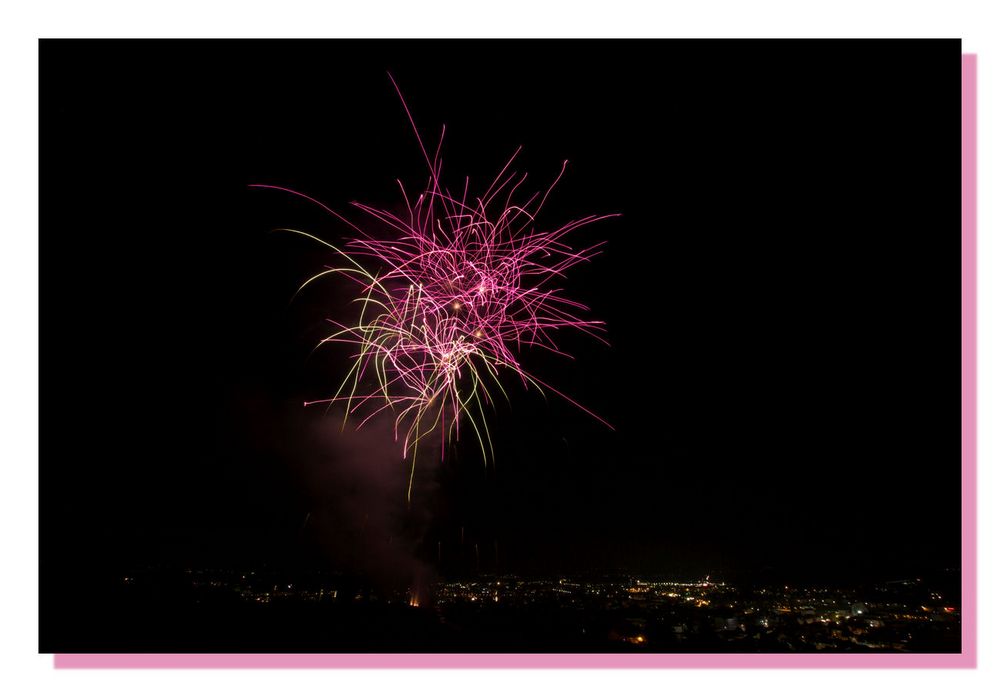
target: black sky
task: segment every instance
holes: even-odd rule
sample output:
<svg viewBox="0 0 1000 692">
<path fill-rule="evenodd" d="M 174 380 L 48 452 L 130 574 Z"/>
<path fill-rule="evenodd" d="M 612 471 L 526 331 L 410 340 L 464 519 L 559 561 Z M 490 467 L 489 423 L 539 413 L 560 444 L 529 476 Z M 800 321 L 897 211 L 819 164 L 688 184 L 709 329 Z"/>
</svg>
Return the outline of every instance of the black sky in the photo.
<svg viewBox="0 0 1000 692">
<path fill-rule="evenodd" d="M 584 229 L 576 242 L 608 240 L 607 253 L 571 276 L 566 288 L 609 324 L 610 348 L 570 335 L 571 363 L 542 354 L 525 354 L 528 365 L 616 425 L 613 433 L 562 402 L 509 386 L 513 406 L 494 415 L 495 468 L 484 469 L 475 449 L 461 444 L 425 472 L 426 493 L 406 543 L 418 559 L 430 561 L 439 540 L 456 556 L 442 571 L 468 569 L 458 532 L 507 570 L 741 571 L 826 577 L 890 575 L 959 564 L 960 42 L 690 42 L 42 41 L 41 46 L 41 504 L 43 591 L 79 565 L 100 576 L 146 563 L 213 564 L 343 560 L 344 542 L 325 534 L 367 497 L 362 476 L 314 472 L 336 448 L 323 447 L 321 413 L 300 403 L 332 392 L 344 367 L 336 355 L 307 357 L 344 292 L 333 283 L 290 303 L 295 288 L 329 259 L 317 246 L 270 231 L 291 226 L 339 242 L 350 230 L 299 199 L 246 187 L 260 182 L 295 188 L 344 211 L 352 200 L 397 205 L 396 177 L 416 188 L 427 177 L 423 160 L 385 71 L 393 72 L 428 140 L 446 123 L 445 177 L 487 185 L 518 144 L 533 190 L 548 185 L 565 158 L 571 163 L 539 223 L 557 224 L 592 213 L 622 212 L 622 217 Z M 407 515 L 385 493 L 372 511 L 394 513 L 379 530 L 406 532 Z"/>
</svg>

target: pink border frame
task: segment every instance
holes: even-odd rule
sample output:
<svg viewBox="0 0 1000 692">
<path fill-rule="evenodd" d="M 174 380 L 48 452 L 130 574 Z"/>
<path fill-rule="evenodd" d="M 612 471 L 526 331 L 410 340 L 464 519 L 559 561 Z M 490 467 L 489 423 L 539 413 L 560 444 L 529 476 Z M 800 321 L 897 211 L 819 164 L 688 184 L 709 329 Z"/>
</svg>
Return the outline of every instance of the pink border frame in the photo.
<svg viewBox="0 0 1000 692">
<path fill-rule="evenodd" d="M 404 669 L 453 668 L 885 668 L 976 668 L 976 659 L 976 299 L 976 240 L 977 170 L 976 147 L 977 62 L 975 54 L 962 55 L 962 459 L 962 652 L 957 654 L 547 654 L 117 654 L 54 654 L 55 668 L 314 668 L 373 668 Z"/>
</svg>

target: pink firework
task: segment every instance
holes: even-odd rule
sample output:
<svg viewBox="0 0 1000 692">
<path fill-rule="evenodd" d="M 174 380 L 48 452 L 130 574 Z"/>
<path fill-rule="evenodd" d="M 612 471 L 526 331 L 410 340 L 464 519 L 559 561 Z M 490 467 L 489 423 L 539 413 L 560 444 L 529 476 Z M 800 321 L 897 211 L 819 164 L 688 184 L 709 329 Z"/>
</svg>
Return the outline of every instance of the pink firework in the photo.
<svg viewBox="0 0 1000 692">
<path fill-rule="evenodd" d="M 440 153 L 445 129 L 432 159 L 428 154 L 401 93 L 393 80 L 431 174 L 423 192 L 412 199 L 399 182 L 406 211 L 399 215 L 355 201 L 354 206 L 382 226 L 390 239 L 379 239 L 312 198 L 291 190 L 265 185 L 253 186 L 283 190 L 309 199 L 352 227 L 358 235 L 341 249 L 302 231 L 286 229 L 325 244 L 337 255 L 338 262 L 307 280 L 301 288 L 330 273 L 349 278 L 358 288 L 359 317 L 353 325 L 329 320 L 336 329 L 320 343 L 340 342 L 353 345 L 352 366 L 334 396 L 305 404 L 344 404 L 346 418 L 357 414 L 359 426 L 383 411 L 394 412 L 396 439 L 403 438 L 403 456 L 411 458 L 411 479 L 421 438 L 439 431 L 443 442 L 458 436 L 461 421 L 468 421 L 486 461 L 493 455 L 485 413 L 498 395 L 507 396 L 501 382 L 511 370 L 524 386 L 559 395 L 609 427 L 609 423 L 523 368 L 516 355 L 522 347 L 538 347 L 566 357 L 555 339 L 559 330 L 576 329 L 603 341 L 604 322 L 585 318 L 587 307 L 564 296 L 558 285 L 572 267 L 596 256 L 603 243 L 576 250 L 566 240 L 578 228 L 618 214 L 586 216 L 549 231 L 538 227 L 534 221 L 566 168 L 566 163 L 547 190 L 516 199 L 526 177 L 511 169 L 520 147 L 480 196 L 470 196 L 468 177 L 459 196 L 442 186 Z"/>
</svg>

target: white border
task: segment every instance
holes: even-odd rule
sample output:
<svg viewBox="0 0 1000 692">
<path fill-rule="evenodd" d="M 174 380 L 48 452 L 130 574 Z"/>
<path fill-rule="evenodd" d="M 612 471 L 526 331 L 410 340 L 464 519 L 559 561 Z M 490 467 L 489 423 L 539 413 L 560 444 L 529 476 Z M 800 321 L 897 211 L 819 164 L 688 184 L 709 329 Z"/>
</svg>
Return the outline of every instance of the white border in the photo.
<svg viewBox="0 0 1000 692">
<path fill-rule="evenodd" d="M 0 196 L 0 336 L 0 465 L 0 681 L 8 689 L 143 690 L 209 689 L 222 685 L 244 691 L 273 690 L 276 684 L 363 689 L 468 689 L 508 691 L 515 685 L 571 685 L 593 690 L 655 684 L 677 685 L 679 689 L 807 689 L 841 691 L 847 686 L 903 685 L 909 690 L 937 690 L 956 683 L 963 690 L 999 689 L 996 628 L 1000 618 L 993 585 L 1000 584 L 997 557 L 997 463 L 1000 441 L 994 421 L 1000 420 L 1000 375 L 993 354 L 1000 353 L 1000 258 L 994 206 L 998 140 L 990 128 L 998 119 L 997 57 L 999 17 L 989 1 L 868 0 L 739 2 L 704 1 L 675 5 L 634 0 L 558 2 L 507 0 L 473 7 L 473 0 L 345 3 L 287 0 L 281 2 L 184 0 L 169 2 L 108 1 L 72 2 L 7 0 L 0 8 Z M 37 37 L 345 37 L 439 36 L 506 37 L 592 36 L 603 37 L 963 37 L 966 52 L 979 53 L 979 240 L 980 275 L 979 619 L 979 670 L 975 671 L 498 671 L 53 671 L 50 658 L 37 652 Z M 67 412 L 87 401 L 77 395 L 64 401 Z"/>
</svg>

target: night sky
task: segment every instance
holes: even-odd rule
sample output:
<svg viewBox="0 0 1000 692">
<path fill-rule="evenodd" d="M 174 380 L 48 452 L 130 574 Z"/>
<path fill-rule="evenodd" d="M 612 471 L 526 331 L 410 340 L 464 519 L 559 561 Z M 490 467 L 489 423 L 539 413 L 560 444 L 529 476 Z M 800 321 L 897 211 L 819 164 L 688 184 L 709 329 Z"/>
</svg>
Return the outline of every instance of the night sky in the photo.
<svg viewBox="0 0 1000 692">
<path fill-rule="evenodd" d="M 959 564 L 960 42 L 467 42 L 41 41 L 41 518 L 42 595 L 68 582 L 112 576 L 141 565 L 313 564 L 375 572 L 422 564 L 443 575 L 470 572 L 469 546 L 479 544 L 482 570 L 547 573 L 612 570 L 838 579 L 897 576 Z M 421 131 L 432 142 L 445 122 L 444 179 L 486 187 L 519 144 L 530 190 L 546 188 L 567 158 L 570 166 L 537 222 L 552 226 L 593 213 L 623 214 L 580 231 L 576 245 L 608 240 L 605 253 L 567 278 L 566 291 L 607 322 L 611 347 L 569 333 L 562 342 L 576 360 L 524 352 L 525 365 L 613 423 L 614 433 L 557 398 L 544 399 L 507 377 L 511 403 L 491 414 L 496 464 L 487 467 L 468 440 L 421 464 L 413 507 L 405 508 L 404 466 L 380 422 L 358 435 L 337 436 L 337 422 L 301 402 L 331 395 L 347 367 L 342 352 L 310 352 L 351 294 L 334 279 L 292 300 L 296 287 L 331 259 L 319 245 L 272 230 L 291 226 L 340 243 L 351 230 L 301 198 L 246 186 L 259 182 L 294 188 L 348 213 L 351 200 L 398 207 L 397 177 L 415 191 L 427 178 L 426 166 L 386 71 L 397 78 Z"/>
</svg>

